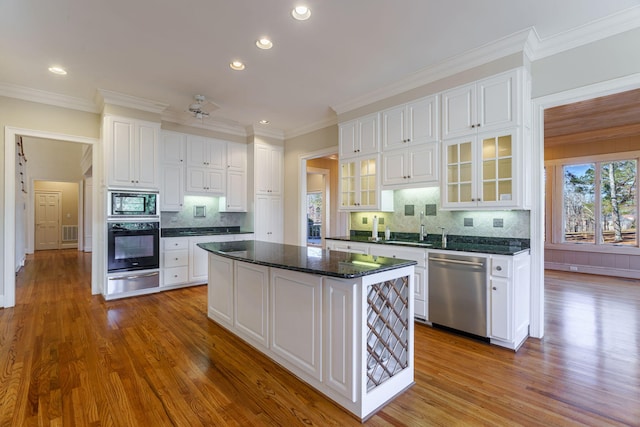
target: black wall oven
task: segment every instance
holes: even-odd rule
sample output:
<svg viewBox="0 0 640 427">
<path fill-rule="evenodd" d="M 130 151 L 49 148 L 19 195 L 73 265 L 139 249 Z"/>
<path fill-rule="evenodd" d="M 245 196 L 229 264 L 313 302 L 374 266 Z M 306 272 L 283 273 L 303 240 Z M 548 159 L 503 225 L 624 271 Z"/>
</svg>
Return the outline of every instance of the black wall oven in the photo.
<svg viewBox="0 0 640 427">
<path fill-rule="evenodd" d="M 159 222 L 155 221 L 131 221 L 127 222 L 107 222 L 107 235 L 108 273 L 128 271 L 159 269 L 159 253 L 160 231 Z"/>
</svg>

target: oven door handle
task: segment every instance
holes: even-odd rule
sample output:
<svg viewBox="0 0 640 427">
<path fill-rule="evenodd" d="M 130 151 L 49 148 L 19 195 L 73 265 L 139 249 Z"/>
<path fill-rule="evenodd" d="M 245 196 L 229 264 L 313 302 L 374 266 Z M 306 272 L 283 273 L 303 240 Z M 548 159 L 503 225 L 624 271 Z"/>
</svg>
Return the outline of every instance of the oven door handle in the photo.
<svg viewBox="0 0 640 427">
<path fill-rule="evenodd" d="M 159 275 L 159 272 L 152 272 L 154 273 L 150 273 L 138 275 L 129 276 L 113 277 L 109 277 L 108 280 L 132 280 Z"/>
</svg>

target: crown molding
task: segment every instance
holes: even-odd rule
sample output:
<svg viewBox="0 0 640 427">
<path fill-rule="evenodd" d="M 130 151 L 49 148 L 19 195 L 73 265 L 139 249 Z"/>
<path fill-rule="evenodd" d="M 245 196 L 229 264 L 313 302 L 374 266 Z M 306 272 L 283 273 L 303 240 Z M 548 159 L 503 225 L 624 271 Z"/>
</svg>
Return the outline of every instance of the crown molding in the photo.
<svg viewBox="0 0 640 427">
<path fill-rule="evenodd" d="M 33 102 L 56 106 L 70 109 L 94 113 L 99 113 L 100 111 L 94 103 L 83 99 L 46 91 L 10 84 L 0 82 L 0 95 L 3 96 Z"/>
<path fill-rule="evenodd" d="M 326 128 L 330 126 L 338 125 L 338 121 L 337 117 L 332 117 L 323 120 L 317 121 L 313 123 L 300 127 L 293 129 L 290 131 L 285 132 L 285 139 L 289 139 L 313 132 L 314 131 Z"/>
<path fill-rule="evenodd" d="M 115 105 L 153 113 L 160 114 L 168 108 L 169 104 L 137 97 L 112 91 L 103 89 L 97 89 L 95 97 L 95 104 L 103 111 L 105 104 Z"/>
<path fill-rule="evenodd" d="M 640 6 L 635 6 L 631 8 L 556 35 L 545 39 L 540 39 L 536 32 L 537 42 L 533 42 L 532 56 L 529 58 L 533 61 L 550 56 L 584 45 L 616 35 L 640 27 Z"/>
<path fill-rule="evenodd" d="M 285 134 L 283 130 L 279 129 L 269 129 L 253 125 L 250 125 L 245 128 L 248 136 L 252 135 L 272 138 L 280 140 L 285 140 Z"/>
<path fill-rule="evenodd" d="M 390 97 L 442 79 L 463 71 L 473 68 L 515 53 L 522 52 L 531 30 L 529 28 L 456 56 L 454 56 L 439 63 L 422 69 L 413 73 L 401 80 L 344 103 L 334 105 L 330 107 L 339 115 Z"/>
</svg>

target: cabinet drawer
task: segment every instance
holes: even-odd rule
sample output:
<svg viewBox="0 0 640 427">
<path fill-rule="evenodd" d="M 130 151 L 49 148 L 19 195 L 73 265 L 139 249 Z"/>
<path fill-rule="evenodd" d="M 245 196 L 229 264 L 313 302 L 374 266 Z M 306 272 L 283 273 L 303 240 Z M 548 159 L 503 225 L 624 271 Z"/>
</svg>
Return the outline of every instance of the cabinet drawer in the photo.
<svg viewBox="0 0 640 427">
<path fill-rule="evenodd" d="M 182 267 L 178 267 L 168 268 L 163 269 L 163 286 L 167 286 L 185 283 L 188 281 L 188 269 L 187 265 Z"/>
<path fill-rule="evenodd" d="M 406 248 L 399 248 L 399 246 L 379 244 L 371 244 L 370 255 L 381 256 L 393 258 L 405 259 L 415 261 L 418 263 L 416 267 L 426 268 L 426 250 L 418 248 L 414 249 Z"/>
<path fill-rule="evenodd" d="M 182 250 L 168 251 L 163 253 L 163 267 L 168 268 L 184 266 L 188 266 L 189 256 L 188 249 L 180 249 Z"/>
<path fill-rule="evenodd" d="M 189 245 L 188 244 L 188 238 L 179 237 L 181 238 L 166 238 L 162 239 L 163 249 L 165 251 L 175 250 L 188 249 Z"/>
<path fill-rule="evenodd" d="M 498 277 L 510 277 L 511 275 L 510 266 L 511 268 L 511 263 L 509 259 L 503 258 L 492 258 L 491 263 L 491 275 Z"/>
</svg>

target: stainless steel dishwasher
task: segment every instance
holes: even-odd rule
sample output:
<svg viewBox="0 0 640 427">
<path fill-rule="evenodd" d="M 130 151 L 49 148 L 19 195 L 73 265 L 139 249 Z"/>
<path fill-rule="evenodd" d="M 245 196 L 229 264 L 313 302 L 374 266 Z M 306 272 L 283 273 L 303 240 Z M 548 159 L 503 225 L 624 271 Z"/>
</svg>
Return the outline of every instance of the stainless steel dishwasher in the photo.
<svg viewBox="0 0 640 427">
<path fill-rule="evenodd" d="M 440 325 L 483 337 L 488 337 L 487 318 L 487 259 L 483 257 L 465 256 L 452 254 L 430 253 L 428 267 L 428 289 L 429 319 L 433 324 Z"/>
</svg>

